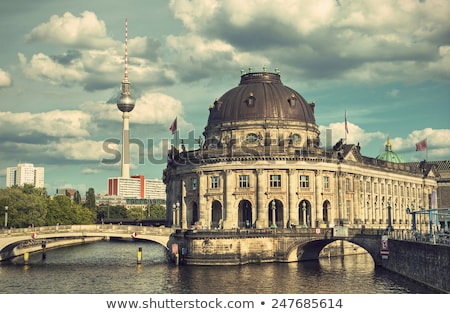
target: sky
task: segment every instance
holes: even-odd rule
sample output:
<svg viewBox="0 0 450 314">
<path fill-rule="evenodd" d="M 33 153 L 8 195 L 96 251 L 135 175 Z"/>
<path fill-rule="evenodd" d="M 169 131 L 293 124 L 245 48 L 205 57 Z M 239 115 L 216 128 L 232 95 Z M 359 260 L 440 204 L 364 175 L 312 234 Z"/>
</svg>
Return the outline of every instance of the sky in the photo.
<svg viewBox="0 0 450 314">
<path fill-rule="evenodd" d="M 450 6 L 448 0 L 369 0 L 361 1 L 339 0 L 226 0 L 154 0 L 38 1 L 16 0 L 0 2 L 0 188 L 6 187 L 6 168 L 27 162 L 45 168 L 45 187 L 51 196 L 60 188 L 72 188 L 84 193 L 91 187 L 98 193 L 107 193 L 107 178 L 121 176 L 120 163 L 117 159 L 122 135 L 122 115 L 116 105 L 124 72 L 125 38 L 125 20 L 128 19 L 128 74 L 136 104 L 130 115 L 131 162 L 130 173 L 161 179 L 166 163 L 164 148 L 174 138 L 168 128 L 176 117 L 181 138 L 199 138 L 207 123 L 209 105 L 240 83 L 241 70 L 254 72 L 279 70 L 283 84 L 296 90 L 309 102 L 314 101 L 316 122 L 320 127 L 323 144 L 326 129 L 332 129 L 333 143 L 345 135 L 345 117 L 348 124 L 347 143 L 360 143 L 362 155 L 374 158 L 384 150 L 388 136 L 394 150 L 407 161 L 450 160 Z M 415 144 L 427 140 L 427 151 L 416 151 Z"/>
</svg>

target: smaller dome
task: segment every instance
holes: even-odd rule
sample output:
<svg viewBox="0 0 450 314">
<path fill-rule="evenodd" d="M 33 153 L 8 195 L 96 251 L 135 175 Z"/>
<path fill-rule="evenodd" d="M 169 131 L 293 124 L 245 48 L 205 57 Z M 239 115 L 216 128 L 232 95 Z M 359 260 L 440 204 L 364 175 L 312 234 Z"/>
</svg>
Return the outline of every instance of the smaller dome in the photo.
<svg viewBox="0 0 450 314">
<path fill-rule="evenodd" d="M 376 158 L 377 159 L 390 162 L 397 163 L 403 163 L 405 162 L 402 156 L 392 151 L 392 146 L 391 146 L 389 137 L 388 136 L 387 142 L 385 146 L 385 151 L 378 155 Z"/>
</svg>

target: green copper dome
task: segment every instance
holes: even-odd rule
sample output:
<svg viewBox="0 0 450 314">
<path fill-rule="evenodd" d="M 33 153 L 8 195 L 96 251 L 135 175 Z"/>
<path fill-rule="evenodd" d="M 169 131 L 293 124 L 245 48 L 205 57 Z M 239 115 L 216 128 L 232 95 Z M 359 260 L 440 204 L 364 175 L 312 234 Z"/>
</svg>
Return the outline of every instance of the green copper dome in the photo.
<svg viewBox="0 0 450 314">
<path fill-rule="evenodd" d="M 401 163 L 405 162 L 402 156 L 392 151 L 392 146 L 391 146 L 389 137 L 388 136 L 387 142 L 385 146 L 385 151 L 380 154 L 375 158 L 377 159 L 387 161 L 395 163 Z"/>
</svg>

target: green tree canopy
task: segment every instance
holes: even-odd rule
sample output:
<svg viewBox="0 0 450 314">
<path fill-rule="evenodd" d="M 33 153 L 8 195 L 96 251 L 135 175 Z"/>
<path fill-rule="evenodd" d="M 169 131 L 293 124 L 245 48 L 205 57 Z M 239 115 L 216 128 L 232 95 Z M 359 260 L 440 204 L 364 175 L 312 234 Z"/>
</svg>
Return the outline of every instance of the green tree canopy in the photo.
<svg viewBox="0 0 450 314">
<path fill-rule="evenodd" d="M 166 210 L 164 206 L 160 204 L 153 204 L 150 206 L 149 217 L 147 218 L 154 219 L 165 219 L 166 217 Z"/>
<path fill-rule="evenodd" d="M 0 198 L 1 210 L 3 214 L 1 218 L 4 226 L 4 218 L 5 206 L 8 206 L 8 226 L 17 227 L 40 226 L 45 225 L 46 221 L 45 222 L 47 211 L 46 202 L 48 198 L 45 188 L 34 188 L 33 185 L 26 184 L 23 186 L 15 186 L 0 190 Z"/>
<path fill-rule="evenodd" d="M 90 224 L 94 223 L 96 214 L 94 211 L 84 207 L 71 201 L 69 197 L 62 195 L 58 195 L 52 198 L 48 196 L 46 190 L 41 188 L 36 188 L 31 185 L 15 186 L 4 189 L 0 189 L 0 208 L 2 227 L 4 224 L 4 218 L 5 206 L 8 206 L 8 227 L 19 227 L 38 226 L 62 224 Z"/>
</svg>

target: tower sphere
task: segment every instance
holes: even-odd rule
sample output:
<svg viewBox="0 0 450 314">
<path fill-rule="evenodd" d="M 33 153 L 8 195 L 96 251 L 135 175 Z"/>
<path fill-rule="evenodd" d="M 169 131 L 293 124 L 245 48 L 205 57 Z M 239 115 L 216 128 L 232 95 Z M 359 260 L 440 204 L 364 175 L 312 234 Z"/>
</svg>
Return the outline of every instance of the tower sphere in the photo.
<svg viewBox="0 0 450 314">
<path fill-rule="evenodd" d="M 123 112 L 130 112 L 134 109 L 135 105 L 135 102 L 134 98 L 130 95 L 124 94 L 122 94 L 118 100 L 117 105 L 118 109 Z"/>
</svg>

